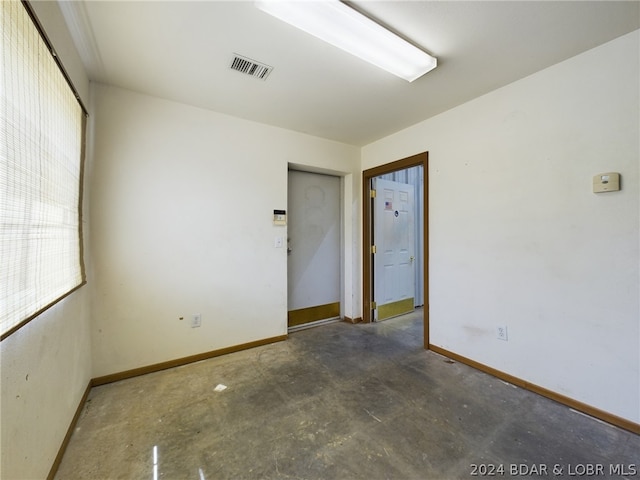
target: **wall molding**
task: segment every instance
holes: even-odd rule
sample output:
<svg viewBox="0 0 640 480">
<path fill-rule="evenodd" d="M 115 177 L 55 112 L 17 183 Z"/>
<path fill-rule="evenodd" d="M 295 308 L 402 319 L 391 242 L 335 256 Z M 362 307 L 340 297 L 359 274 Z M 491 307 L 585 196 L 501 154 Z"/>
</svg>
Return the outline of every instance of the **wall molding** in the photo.
<svg viewBox="0 0 640 480">
<path fill-rule="evenodd" d="M 47 477 L 47 480 L 53 480 L 58 469 L 76 426 L 86 402 L 92 387 L 92 380 L 87 385 L 79 403 L 75 413 L 71 421 L 61 445 Z"/>
<path fill-rule="evenodd" d="M 429 343 L 428 349 L 434 352 L 452 359 L 512 384 L 555 401 L 583 413 L 613 425 L 640 435 L 640 424 L 631 421 L 589 405 L 574 399 L 516 377 L 445 349 Z"/>
<path fill-rule="evenodd" d="M 289 335 L 282 335 L 228 347 L 203 353 L 168 361 L 103 376 L 92 379 L 91 386 L 98 386 L 138 376 L 156 372 L 224 355 L 261 346 L 286 340 Z"/>
<path fill-rule="evenodd" d="M 362 322 L 362 318 L 360 317 L 353 318 L 345 316 L 344 319 L 345 322 L 349 323 L 354 324 Z"/>
</svg>

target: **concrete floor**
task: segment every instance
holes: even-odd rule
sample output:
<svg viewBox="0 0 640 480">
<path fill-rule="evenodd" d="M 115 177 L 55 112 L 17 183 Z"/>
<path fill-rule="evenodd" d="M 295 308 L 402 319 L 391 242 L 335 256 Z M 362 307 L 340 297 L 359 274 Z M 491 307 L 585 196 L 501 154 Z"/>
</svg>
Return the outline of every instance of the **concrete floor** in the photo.
<svg viewBox="0 0 640 480">
<path fill-rule="evenodd" d="M 558 465 L 567 479 L 583 471 L 587 477 L 639 478 L 630 468 L 640 469 L 640 437 L 575 412 L 561 405 L 423 349 L 421 312 L 375 324 L 335 323 L 293 333 L 287 341 L 93 388 L 55 479 L 296 479 L 447 479 L 486 476 L 494 469 L 504 468 L 504 477 L 554 477 L 553 468 Z M 616 464 L 625 464 L 623 470 L 609 470 Z M 216 385 L 226 385 L 225 391 L 215 391 Z"/>
</svg>

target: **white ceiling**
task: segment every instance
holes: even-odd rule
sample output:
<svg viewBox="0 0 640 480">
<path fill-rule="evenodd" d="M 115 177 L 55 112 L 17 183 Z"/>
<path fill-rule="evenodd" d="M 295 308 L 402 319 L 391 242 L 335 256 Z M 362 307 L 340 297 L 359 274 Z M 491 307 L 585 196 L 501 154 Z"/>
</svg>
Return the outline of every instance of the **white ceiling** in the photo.
<svg viewBox="0 0 640 480">
<path fill-rule="evenodd" d="M 640 1 L 496 1 L 356 1 L 352 5 L 438 58 L 439 67 L 410 84 L 286 24 L 257 9 L 251 1 L 87 1 L 59 2 L 79 51 L 93 80 L 247 119 L 355 145 L 366 144 L 634 30 L 640 28 Z M 275 67 L 265 82 L 228 69 L 234 52 Z"/>
</svg>

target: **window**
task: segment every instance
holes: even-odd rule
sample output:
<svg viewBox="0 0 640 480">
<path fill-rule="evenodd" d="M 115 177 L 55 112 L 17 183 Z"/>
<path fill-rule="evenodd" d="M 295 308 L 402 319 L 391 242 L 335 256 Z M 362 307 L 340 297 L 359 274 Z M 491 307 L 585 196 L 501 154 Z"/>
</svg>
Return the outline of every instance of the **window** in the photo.
<svg viewBox="0 0 640 480">
<path fill-rule="evenodd" d="M 84 133 L 84 112 L 64 72 L 53 54 L 47 41 L 26 5 L 19 1 L 3 1 L 1 3 L 0 18 L 2 33 L 0 55 L 0 338 L 4 339 L 23 325 L 85 283 L 82 248 L 81 213 Z"/>
</svg>

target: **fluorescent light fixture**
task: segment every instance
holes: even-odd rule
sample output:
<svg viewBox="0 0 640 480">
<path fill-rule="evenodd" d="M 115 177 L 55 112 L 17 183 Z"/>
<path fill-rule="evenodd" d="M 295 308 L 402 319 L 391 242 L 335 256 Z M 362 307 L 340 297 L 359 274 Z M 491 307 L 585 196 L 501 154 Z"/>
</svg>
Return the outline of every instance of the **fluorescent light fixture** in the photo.
<svg viewBox="0 0 640 480">
<path fill-rule="evenodd" d="M 436 59 L 340 1 L 336 0 L 306 1 L 258 0 L 255 5 L 263 11 L 312 35 L 410 82 L 420 77 L 436 67 L 437 63 Z"/>
</svg>

